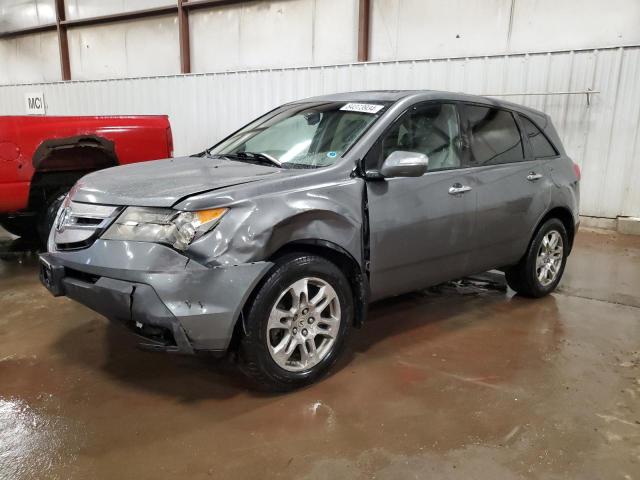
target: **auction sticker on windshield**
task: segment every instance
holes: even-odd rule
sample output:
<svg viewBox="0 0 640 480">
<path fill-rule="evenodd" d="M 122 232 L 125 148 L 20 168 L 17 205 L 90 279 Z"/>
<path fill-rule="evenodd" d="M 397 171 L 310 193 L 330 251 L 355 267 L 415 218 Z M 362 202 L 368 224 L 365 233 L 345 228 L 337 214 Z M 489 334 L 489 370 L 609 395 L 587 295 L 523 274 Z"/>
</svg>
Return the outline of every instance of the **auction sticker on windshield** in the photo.
<svg viewBox="0 0 640 480">
<path fill-rule="evenodd" d="M 363 103 L 348 103 L 339 109 L 343 111 L 348 111 L 366 113 L 374 114 L 381 110 L 385 106 L 383 105 Z"/>
</svg>

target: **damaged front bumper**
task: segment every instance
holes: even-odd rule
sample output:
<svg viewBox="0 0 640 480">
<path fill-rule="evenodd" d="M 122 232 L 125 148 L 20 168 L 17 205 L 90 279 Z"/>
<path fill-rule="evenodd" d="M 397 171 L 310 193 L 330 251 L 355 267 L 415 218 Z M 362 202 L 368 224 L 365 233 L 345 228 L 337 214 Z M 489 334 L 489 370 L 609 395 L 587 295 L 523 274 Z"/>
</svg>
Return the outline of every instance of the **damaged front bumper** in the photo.
<svg viewBox="0 0 640 480">
<path fill-rule="evenodd" d="M 40 255 L 40 280 L 54 296 L 66 295 L 110 319 L 122 323 L 146 339 L 144 347 L 190 354 L 199 351 L 222 353 L 227 350 L 238 318 L 248 296 L 272 264 L 267 261 L 227 266 L 206 267 L 163 245 L 140 242 L 97 240 L 90 248 L 73 251 L 56 251 Z"/>
</svg>

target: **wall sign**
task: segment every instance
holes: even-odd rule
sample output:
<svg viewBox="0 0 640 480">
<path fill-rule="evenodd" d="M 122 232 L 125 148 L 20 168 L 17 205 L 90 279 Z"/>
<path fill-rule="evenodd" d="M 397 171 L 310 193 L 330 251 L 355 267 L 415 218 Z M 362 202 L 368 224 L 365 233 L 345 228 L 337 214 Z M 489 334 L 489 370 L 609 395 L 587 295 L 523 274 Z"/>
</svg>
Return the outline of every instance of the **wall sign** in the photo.
<svg viewBox="0 0 640 480">
<path fill-rule="evenodd" d="M 46 111 L 46 105 L 44 101 L 44 92 L 31 92 L 29 93 L 25 93 L 25 102 L 26 110 L 27 114 L 32 115 L 45 115 Z"/>
</svg>

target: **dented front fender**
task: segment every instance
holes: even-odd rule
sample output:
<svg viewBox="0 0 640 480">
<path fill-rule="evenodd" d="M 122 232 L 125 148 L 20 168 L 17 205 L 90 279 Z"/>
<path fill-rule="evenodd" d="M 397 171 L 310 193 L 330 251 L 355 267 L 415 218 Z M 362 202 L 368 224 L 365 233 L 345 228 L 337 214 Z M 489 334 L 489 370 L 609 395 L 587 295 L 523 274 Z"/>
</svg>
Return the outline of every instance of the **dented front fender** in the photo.
<svg viewBox="0 0 640 480">
<path fill-rule="evenodd" d="M 362 267 L 362 203 L 363 179 L 347 177 L 344 181 L 329 182 L 306 188 L 295 188 L 234 201 L 233 195 L 229 195 L 230 210 L 214 230 L 192 244 L 187 252 L 191 257 L 208 266 L 238 264 L 265 260 L 287 243 L 308 240 L 323 241 L 338 245 L 352 256 Z"/>
</svg>

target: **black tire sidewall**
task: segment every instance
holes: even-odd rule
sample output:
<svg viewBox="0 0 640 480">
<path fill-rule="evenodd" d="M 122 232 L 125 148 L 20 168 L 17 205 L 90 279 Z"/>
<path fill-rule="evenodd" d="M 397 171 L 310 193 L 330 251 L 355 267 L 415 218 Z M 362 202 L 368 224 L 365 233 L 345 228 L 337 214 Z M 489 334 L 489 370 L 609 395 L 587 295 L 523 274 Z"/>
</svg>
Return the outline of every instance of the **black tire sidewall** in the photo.
<svg viewBox="0 0 640 480">
<path fill-rule="evenodd" d="M 324 374 L 335 362 L 339 356 L 349 335 L 352 326 L 354 314 L 354 303 L 350 284 L 340 269 L 332 263 L 319 256 L 304 254 L 295 254 L 280 258 L 273 269 L 267 275 L 246 312 L 244 336 L 241 341 L 241 365 L 245 367 L 248 374 L 268 390 L 277 391 L 286 391 L 312 383 Z M 273 360 L 267 346 L 267 325 L 270 312 L 282 292 L 296 281 L 305 277 L 316 277 L 328 282 L 335 290 L 340 303 L 341 319 L 338 336 L 331 351 L 320 363 L 309 369 L 299 372 L 293 372 L 283 369 Z"/>
<path fill-rule="evenodd" d="M 43 212 L 39 215 L 38 224 L 38 235 L 41 243 L 45 248 L 46 246 L 50 232 L 53 227 L 57 213 L 64 200 L 64 199 L 68 192 L 68 189 L 64 189 L 57 192 L 55 196 L 52 196 L 50 201 L 47 204 Z"/>
<path fill-rule="evenodd" d="M 18 217 L 8 218 L 0 220 L 0 226 L 10 233 L 24 239 L 31 240 L 37 238 L 37 231 L 33 217 L 26 217 L 22 218 Z"/>
<path fill-rule="evenodd" d="M 546 295 L 551 292 L 556 288 L 562 277 L 566 265 L 568 248 L 569 248 L 568 237 L 564 224 L 559 220 L 554 218 L 547 221 L 543 224 L 537 232 L 531 244 L 527 257 L 525 268 L 526 279 L 533 295 L 539 297 Z M 549 232 L 554 230 L 557 231 L 561 236 L 563 244 L 563 256 L 561 265 L 558 274 L 552 283 L 544 287 L 538 279 L 536 269 L 536 262 L 539 249 L 544 238 Z"/>
</svg>

